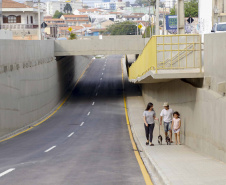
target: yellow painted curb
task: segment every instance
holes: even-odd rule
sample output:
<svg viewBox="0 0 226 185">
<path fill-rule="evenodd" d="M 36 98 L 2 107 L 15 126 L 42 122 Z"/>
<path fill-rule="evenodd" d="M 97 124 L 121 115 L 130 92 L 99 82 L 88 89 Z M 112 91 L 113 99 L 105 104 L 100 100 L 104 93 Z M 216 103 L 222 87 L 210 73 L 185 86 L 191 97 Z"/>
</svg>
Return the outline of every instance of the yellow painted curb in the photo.
<svg viewBox="0 0 226 185">
<path fill-rule="evenodd" d="M 125 113 L 127 125 L 130 137 L 130 138 L 134 152 L 136 158 L 140 167 L 140 169 L 144 178 L 146 185 L 153 185 L 153 184 L 150 177 L 149 173 L 148 173 L 146 168 L 141 158 L 136 145 L 134 140 L 130 126 L 130 122 L 129 121 L 127 109 L 126 100 L 124 93 L 123 92 L 124 105 L 125 109 Z M 122 78 L 123 88 L 124 86 L 124 79 L 123 72 L 122 61 L 121 63 L 122 74 Z"/>
</svg>

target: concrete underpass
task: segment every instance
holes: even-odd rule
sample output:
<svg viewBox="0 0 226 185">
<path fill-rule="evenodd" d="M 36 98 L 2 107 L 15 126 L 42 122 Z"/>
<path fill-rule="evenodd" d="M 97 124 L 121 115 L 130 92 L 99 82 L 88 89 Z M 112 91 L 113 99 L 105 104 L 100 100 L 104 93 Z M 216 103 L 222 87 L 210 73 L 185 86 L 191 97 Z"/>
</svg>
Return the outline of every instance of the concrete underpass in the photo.
<svg viewBox="0 0 226 185">
<path fill-rule="evenodd" d="M 43 123 L 20 135 L 0 143 L 0 172 L 10 169 L 16 169 L 2 178 L 0 184 L 21 184 L 25 185 L 36 184 L 110 184 L 145 184 L 143 177 L 133 151 L 127 127 L 123 101 L 123 91 L 121 61 L 121 56 L 111 56 L 104 59 L 97 59 L 92 62 L 73 91 L 70 97 L 58 111 L 50 118 Z M 62 84 L 66 84 L 65 80 Z"/>
<path fill-rule="evenodd" d="M 226 107 L 225 98 L 226 88 L 225 77 L 225 52 L 218 52 L 226 49 L 226 34 L 210 34 L 205 36 L 205 45 L 204 50 L 199 35 L 187 36 L 192 38 L 197 36 L 197 41 L 192 41 L 187 43 L 179 42 L 179 36 L 164 36 L 157 36 L 148 42 L 144 39 L 134 36 L 129 46 L 126 45 L 127 35 L 124 39 L 122 45 L 120 38 L 85 42 L 69 41 L 56 42 L 52 41 L 20 41 L 4 40 L 0 44 L 0 184 L 12 185 L 16 184 L 27 185 L 52 184 L 56 185 L 85 184 L 120 184 L 171 184 L 175 185 L 206 184 L 226 184 L 226 151 L 224 141 L 226 137 L 225 132 L 225 111 Z M 158 118 L 165 101 L 169 102 L 171 108 L 180 112 L 182 121 L 181 132 L 181 146 L 173 143 L 170 147 L 163 140 L 163 145 L 158 145 L 158 133 L 164 135 L 163 125 L 159 127 L 159 122 L 155 121 L 154 137 L 153 141 L 154 147 L 146 146 L 146 140 L 144 132 L 143 112 L 147 103 L 152 102 Z M 105 54 L 102 58 L 93 58 L 97 54 Z M 135 48 L 131 43 L 136 42 L 140 43 Z M 109 45 L 101 50 L 101 44 Z M 172 42 L 177 37 L 178 43 Z"/>
</svg>

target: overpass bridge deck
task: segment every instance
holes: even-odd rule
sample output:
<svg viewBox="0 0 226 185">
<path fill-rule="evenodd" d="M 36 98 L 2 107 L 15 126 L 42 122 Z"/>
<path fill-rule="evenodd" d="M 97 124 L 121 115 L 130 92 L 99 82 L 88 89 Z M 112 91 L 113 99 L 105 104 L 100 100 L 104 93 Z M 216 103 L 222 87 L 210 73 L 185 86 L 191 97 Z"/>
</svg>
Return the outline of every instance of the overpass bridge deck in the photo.
<svg viewBox="0 0 226 185">
<path fill-rule="evenodd" d="M 55 41 L 54 48 L 55 46 L 55 56 L 65 56 L 84 55 L 100 55 L 129 54 L 141 54 L 144 47 L 145 47 L 146 41 L 147 39 L 143 39 L 141 35 L 135 35 L 125 36 L 121 35 L 123 36 L 106 36 L 101 39 L 98 39 L 98 37 L 94 37 L 84 38 L 81 40 L 59 40 Z"/>
</svg>

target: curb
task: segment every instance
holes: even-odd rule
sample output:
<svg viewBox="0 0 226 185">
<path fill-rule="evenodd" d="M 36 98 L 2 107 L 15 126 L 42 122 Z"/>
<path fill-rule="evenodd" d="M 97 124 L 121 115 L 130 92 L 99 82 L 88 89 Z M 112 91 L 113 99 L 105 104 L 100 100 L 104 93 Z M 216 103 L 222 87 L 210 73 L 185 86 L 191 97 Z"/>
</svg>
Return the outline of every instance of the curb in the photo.
<svg viewBox="0 0 226 185">
<path fill-rule="evenodd" d="M 145 148 L 142 147 L 141 142 L 140 142 L 136 133 L 136 131 L 133 126 L 133 124 L 130 120 L 130 112 L 129 107 L 127 107 L 129 122 L 130 122 L 130 126 L 135 143 L 136 144 L 140 154 L 142 160 L 151 178 L 152 182 L 156 185 L 162 184 L 163 185 L 171 185 L 170 181 L 167 178 L 163 173 L 157 164 L 150 155 L 147 154 Z M 122 58 L 121 61 L 123 64 L 123 72 L 126 77 L 127 75 L 127 74 L 125 70 L 126 69 L 125 62 L 123 62 L 124 58 Z M 128 103 L 126 93 L 125 94 L 126 99 L 126 103 L 128 106 Z M 125 80 L 124 78 L 123 80 Z"/>
<path fill-rule="evenodd" d="M 140 152 L 141 150 L 148 161 L 148 163 L 150 166 L 151 170 L 155 171 L 154 172 L 161 184 L 166 185 L 171 185 L 170 181 L 168 179 L 163 173 L 157 164 L 150 155 L 147 154 L 145 148 L 143 147 L 142 146 L 140 141 L 137 136 L 136 132 L 133 126 L 132 122 L 130 122 L 131 126 L 132 133 L 134 138 L 135 142 L 136 143 L 139 150 Z M 149 173 L 152 179 L 153 175 L 150 172 Z"/>
</svg>

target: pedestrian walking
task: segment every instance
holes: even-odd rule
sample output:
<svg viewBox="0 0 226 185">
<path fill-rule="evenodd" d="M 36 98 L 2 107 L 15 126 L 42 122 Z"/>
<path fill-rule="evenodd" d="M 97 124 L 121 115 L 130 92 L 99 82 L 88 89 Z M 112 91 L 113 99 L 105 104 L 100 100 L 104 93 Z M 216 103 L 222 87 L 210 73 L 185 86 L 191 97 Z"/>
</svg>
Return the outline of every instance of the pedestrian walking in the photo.
<svg viewBox="0 0 226 185">
<path fill-rule="evenodd" d="M 181 145 L 180 140 L 180 133 L 181 121 L 179 111 L 178 113 L 177 111 L 173 113 L 172 128 L 175 135 L 176 144 L 179 143 L 177 144 Z"/>
<path fill-rule="evenodd" d="M 152 144 L 153 137 L 153 133 L 155 125 L 155 124 L 154 120 L 158 120 L 158 118 L 156 118 L 156 116 L 155 112 L 153 108 L 153 104 L 152 103 L 148 103 L 146 108 L 144 112 L 143 113 L 144 121 L 144 125 L 145 129 L 146 137 L 147 140 L 146 145 L 154 146 L 153 142 Z"/>
<path fill-rule="evenodd" d="M 170 134 L 170 142 L 173 143 L 172 138 L 172 122 L 173 112 L 174 112 L 170 107 L 169 109 L 169 104 L 168 102 L 164 102 L 163 107 L 165 108 L 161 111 L 160 116 L 160 125 L 162 125 L 162 120 L 164 123 L 165 139 L 168 137 L 168 131 Z"/>
</svg>

